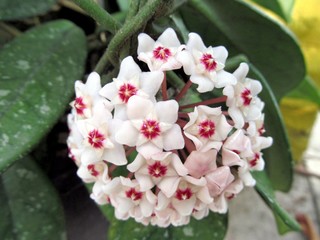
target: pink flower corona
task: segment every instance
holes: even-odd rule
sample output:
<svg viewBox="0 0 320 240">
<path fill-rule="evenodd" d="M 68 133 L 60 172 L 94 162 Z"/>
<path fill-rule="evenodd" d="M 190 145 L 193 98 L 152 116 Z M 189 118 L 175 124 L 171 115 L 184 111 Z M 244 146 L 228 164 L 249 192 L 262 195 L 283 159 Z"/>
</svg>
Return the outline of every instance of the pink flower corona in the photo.
<svg viewBox="0 0 320 240">
<path fill-rule="evenodd" d="M 70 133 L 67 141 L 70 156 L 78 166 L 77 174 L 85 182 L 93 183 L 91 197 L 99 204 L 109 204 L 114 207 L 116 218 L 123 220 L 131 218 L 145 225 L 151 224 L 161 227 L 187 225 L 192 217 L 199 220 L 205 217 L 211 212 L 226 213 L 228 209 L 228 202 L 235 198 L 244 187 L 252 187 L 256 183 L 250 172 L 263 170 L 265 164 L 262 151 L 272 145 L 272 137 L 265 136 L 266 132 L 263 113 L 264 103 L 257 95 L 262 91 L 262 86 L 258 80 L 246 78 L 250 67 L 243 62 L 233 74 L 223 70 L 229 52 L 223 47 L 205 46 L 200 36 L 195 33 L 190 33 L 186 44 L 181 44 L 173 29 L 167 28 L 156 41 L 143 32 L 138 37 L 138 59 L 145 63 L 140 63 L 142 69 L 130 55 L 122 60 L 117 77 L 112 79 L 102 87 L 100 83 L 100 75 L 91 72 L 85 84 L 79 81 L 75 83 L 75 99 L 71 104 L 72 110 L 68 117 Z M 175 79 L 165 72 L 177 70 Z M 150 69 L 146 72 L 142 71 L 146 66 Z M 177 85 L 184 86 L 176 90 Z M 114 171 L 121 166 L 121 171 Z M 197 88 L 191 88 L 194 83 Z"/>
</svg>

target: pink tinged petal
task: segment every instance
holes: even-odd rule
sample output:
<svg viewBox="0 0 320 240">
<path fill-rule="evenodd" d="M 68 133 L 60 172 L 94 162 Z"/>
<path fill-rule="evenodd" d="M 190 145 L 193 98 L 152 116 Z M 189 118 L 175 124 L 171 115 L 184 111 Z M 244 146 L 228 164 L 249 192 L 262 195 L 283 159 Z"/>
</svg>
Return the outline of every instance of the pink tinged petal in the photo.
<svg viewBox="0 0 320 240">
<path fill-rule="evenodd" d="M 121 213 L 126 213 L 135 206 L 134 205 L 134 204 L 132 200 L 130 199 L 132 198 L 120 198 L 120 196 L 117 200 L 118 204 L 117 211 L 119 211 Z"/>
<path fill-rule="evenodd" d="M 217 168 L 216 163 L 216 159 L 217 151 L 215 150 L 211 150 L 209 151 L 204 153 L 204 152 L 193 151 L 188 157 L 183 165 L 187 168 L 190 175 L 196 178 L 199 178 L 205 175 L 211 171 L 216 169 Z"/>
<path fill-rule="evenodd" d="M 251 105 L 248 109 L 247 108 L 245 112 L 244 110 L 244 115 L 246 118 L 246 119 L 250 121 L 251 120 L 256 120 L 261 116 L 262 112 L 261 113 L 261 108 L 258 107 L 254 105 Z"/>
<path fill-rule="evenodd" d="M 145 191 L 150 190 L 155 185 L 150 176 L 143 174 L 135 173 L 135 177 L 139 183 L 140 185 L 140 190 L 144 192 Z"/>
<path fill-rule="evenodd" d="M 188 130 L 187 128 L 184 132 L 185 136 L 191 140 L 192 140 L 195 145 L 195 146 L 197 150 L 201 150 L 203 148 L 203 144 L 198 137 L 197 137 L 193 135 L 188 133 L 187 130 Z"/>
<path fill-rule="evenodd" d="M 121 63 L 120 68 L 119 75 L 118 73 L 117 79 L 122 80 L 129 80 L 136 77 L 138 74 L 138 77 L 141 73 L 141 69 L 140 68 L 135 62 L 131 56 L 129 56 L 124 59 L 123 59 Z"/>
<path fill-rule="evenodd" d="M 131 121 L 124 121 L 122 125 L 118 132 L 115 135 L 115 139 L 117 142 L 121 144 L 125 144 L 129 146 L 135 146 L 136 143 L 139 135 L 139 133 L 136 128 L 134 128 L 130 122 Z"/>
<path fill-rule="evenodd" d="M 230 169 L 229 167 L 225 166 L 221 167 L 219 167 L 216 171 L 212 172 L 205 176 L 208 183 L 208 188 L 210 192 L 210 195 L 214 197 L 219 195 L 234 179 L 234 176 L 231 174 Z"/>
<path fill-rule="evenodd" d="M 243 161 L 241 160 L 239 155 L 236 153 L 230 150 L 223 148 L 222 151 L 222 161 L 223 165 L 228 166 L 241 166 L 243 165 Z"/>
<path fill-rule="evenodd" d="M 240 81 L 244 80 L 247 75 L 249 71 L 249 67 L 248 64 L 244 63 L 241 63 L 239 67 L 237 68 L 233 74 L 236 78 Z"/>
<path fill-rule="evenodd" d="M 208 91 L 212 91 L 214 88 L 214 84 L 209 78 L 199 75 L 191 75 L 190 80 L 192 82 L 196 84 L 198 84 L 197 91 L 201 93 L 208 92 Z"/>
<path fill-rule="evenodd" d="M 81 163 L 85 165 L 93 164 L 99 161 L 101 161 L 102 153 L 103 155 L 103 150 L 97 150 L 91 149 L 87 147 L 82 153 L 81 158 Z"/>
<path fill-rule="evenodd" d="M 260 82 L 256 80 L 247 79 L 250 80 L 250 89 L 253 96 L 255 96 L 259 94 L 262 90 L 262 86 Z"/>
<path fill-rule="evenodd" d="M 172 124 L 176 122 L 178 117 L 178 111 L 179 107 L 178 103 L 174 100 L 169 100 L 167 101 L 161 101 L 156 103 L 155 108 L 159 122 L 171 123 Z"/>
<path fill-rule="evenodd" d="M 132 163 L 131 163 L 127 165 L 127 169 L 131 172 L 133 172 L 133 173 L 139 170 L 146 162 L 145 158 L 140 154 L 138 154 Z"/>
<path fill-rule="evenodd" d="M 225 62 L 228 56 L 228 52 L 226 48 L 223 46 L 216 46 L 218 47 L 214 47 L 212 48 L 212 52 L 213 54 L 215 59 L 217 59 L 217 61 L 223 63 L 221 64 L 225 64 Z"/>
<path fill-rule="evenodd" d="M 180 69 L 182 65 L 180 62 L 173 57 L 169 57 L 167 61 L 163 63 L 159 69 L 159 70 L 163 71 L 167 71 L 176 69 Z"/>
<path fill-rule="evenodd" d="M 172 47 L 179 47 L 181 45 L 174 30 L 171 28 L 167 28 L 159 37 L 157 40 L 157 42 L 159 42 L 165 45 L 165 46 Z"/>
<path fill-rule="evenodd" d="M 166 197 L 164 193 L 160 191 L 158 194 L 158 200 L 156 208 L 156 210 L 161 211 L 166 209 L 170 202 L 170 199 L 167 197 Z M 162 217 L 163 218 L 165 218 L 169 216 L 165 215 L 163 216 Z M 161 218 L 161 214 L 160 216 Z"/>
<path fill-rule="evenodd" d="M 183 216 L 187 216 L 191 215 L 192 212 L 194 208 L 196 202 L 196 198 L 195 196 L 191 196 L 191 197 L 184 200 L 179 200 L 176 198 L 173 199 L 172 202 L 173 207 L 176 209 L 179 214 Z"/>
<path fill-rule="evenodd" d="M 164 78 L 164 73 L 161 71 L 155 71 L 151 72 L 143 72 L 140 77 L 140 89 L 144 92 L 150 96 L 154 96 L 158 91 L 161 85 Z"/>
<path fill-rule="evenodd" d="M 191 176 L 184 176 L 183 178 L 185 181 L 190 183 L 194 185 L 202 187 L 207 185 L 207 182 L 205 178 L 204 177 L 198 178 L 200 179 L 196 178 L 195 178 Z"/>
<path fill-rule="evenodd" d="M 112 149 L 108 149 L 104 150 L 102 157 L 103 159 L 104 160 L 118 166 L 126 165 L 128 161 L 127 161 L 124 149 L 122 145 L 116 144 L 115 143 L 115 148 Z"/>
<path fill-rule="evenodd" d="M 214 200 L 214 202 L 209 205 L 210 210 L 214 211 L 212 212 L 217 212 L 221 214 L 223 214 L 227 212 L 228 208 L 228 204 L 226 198 L 222 195 L 220 196 Z"/>
<path fill-rule="evenodd" d="M 132 96 L 129 100 L 127 104 L 127 112 L 128 118 L 132 120 L 137 119 L 144 119 L 149 113 L 153 111 L 153 103 L 149 100 L 146 99 L 138 96 Z"/>
<path fill-rule="evenodd" d="M 221 115 L 221 117 L 218 123 L 217 129 L 216 130 L 220 138 L 218 139 L 222 141 L 225 140 L 232 128 L 232 127 L 227 121 L 225 116 L 223 115 Z"/>
<path fill-rule="evenodd" d="M 179 175 L 180 176 L 186 176 L 188 173 L 188 169 L 183 165 L 181 160 L 178 155 L 177 155 L 173 153 L 172 156 L 171 163 L 175 170 Z"/>
<path fill-rule="evenodd" d="M 233 100 L 235 94 L 234 91 L 234 87 L 229 85 L 227 85 L 223 90 L 223 95 L 227 96 L 227 105 L 230 106 L 233 104 L 231 103 Z"/>
<path fill-rule="evenodd" d="M 144 52 L 148 52 L 153 50 L 155 42 L 150 36 L 144 33 L 140 33 L 138 36 L 138 47 L 137 51 L 138 57 L 139 58 L 140 53 Z"/>
<path fill-rule="evenodd" d="M 119 191 L 119 187 L 121 190 L 121 182 L 119 177 L 115 177 L 117 178 L 113 178 L 110 182 L 103 186 L 103 192 L 107 194 L 111 195 Z"/>
<path fill-rule="evenodd" d="M 255 179 L 252 176 L 249 170 L 249 165 L 246 163 L 244 166 L 239 168 L 238 171 L 239 178 L 242 180 L 245 186 L 249 186 L 251 187 L 255 185 L 256 183 Z"/>
<path fill-rule="evenodd" d="M 195 69 L 195 63 L 193 58 L 190 52 L 189 52 L 185 50 L 186 51 L 184 51 L 177 53 L 176 59 L 183 65 L 184 72 L 188 75 L 192 75 L 194 73 Z"/>
<path fill-rule="evenodd" d="M 77 174 L 84 182 L 88 183 L 96 181 L 95 175 L 94 177 L 88 170 L 87 166 L 83 165 L 82 165 L 78 168 L 77 173 Z"/>
<path fill-rule="evenodd" d="M 106 84 L 99 92 L 100 95 L 110 100 L 110 101 L 114 100 L 114 99 L 117 95 L 117 89 L 115 83 L 116 82 L 113 82 Z"/>
<path fill-rule="evenodd" d="M 227 72 L 223 70 L 220 70 L 217 74 L 217 76 L 215 82 L 215 87 L 220 88 L 224 87 L 228 85 L 235 85 L 237 81 L 237 79 L 232 74 Z"/>
<path fill-rule="evenodd" d="M 209 191 L 207 187 L 203 187 L 196 193 L 196 197 L 203 202 L 203 203 L 208 204 L 212 203 L 213 199 L 210 195 Z"/>
<path fill-rule="evenodd" d="M 158 186 L 166 197 L 170 198 L 175 192 L 177 188 L 181 178 L 177 176 L 172 176 L 174 177 L 167 177 L 162 180 L 158 183 Z"/>
<path fill-rule="evenodd" d="M 136 148 L 139 153 L 143 155 L 143 157 L 145 157 L 147 159 L 151 158 L 152 155 L 155 154 L 162 152 L 162 149 L 157 147 L 157 146 L 150 142 L 147 142 L 141 145 Z"/>
<path fill-rule="evenodd" d="M 87 79 L 86 85 L 87 87 L 88 94 L 92 96 L 95 96 L 100 89 L 101 89 L 100 76 L 98 73 L 94 72 L 93 72 L 91 73 L 90 73 Z"/>
<path fill-rule="evenodd" d="M 128 119 L 126 111 L 127 108 L 126 105 L 120 104 L 122 105 L 116 105 L 115 108 L 114 115 L 114 119 L 128 120 L 126 119 Z"/>
<path fill-rule="evenodd" d="M 163 145 L 165 150 L 168 151 L 175 149 L 182 149 L 184 146 L 184 140 L 182 134 L 181 129 L 178 124 L 173 124 L 172 128 L 162 134 L 163 140 Z"/>
<path fill-rule="evenodd" d="M 140 208 L 141 212 L 144 217 L 150 217 L 152 215 L 154 206 L 155 205 L 151 204 L 145 197 L 141 200 L 140 204 Z"/>
<path fill-rule="evenodd" d="M 207 49 L 202 40 L 202 39 L 198 34 L 194 33 L 189 33 L 188 38 L 189 36 L 189 39 L 187 43 L 187 48 L 188 50 L 195 49 L 201 52 L 205 52 Z"/>
<path fill-rule="evenodd" d="M 228 112 L 230 116 L 234 122 L 234 127 L 238 129 L 241 129 L 244 125 L 244 119 L 242 113 L 239 108 L 233 107 L 229 107 Z"/>
<path fill-rule="evenodd" d="M 152 57 L 152 52 L 151 54 L 149 53 L 141 52 L 140 54 L 139 52 L 138 59 L 141 61 L 145 62 L 147 64 L 150 71 L 153 71 L 157 70 L 155 71 L 159 70 L 158 68 L 153 66 Z"/>
<path fill-rule="evenodd" d="M 202 152 L 206 152 L 212 149 L 214 149 L 218 151 L 219 151 L 222 145 L 222 142 L 216 141 L 208 141 L 208 142 L 204 144 L 201 148 L 197 149 L 198 150 Z"/>
</svg>

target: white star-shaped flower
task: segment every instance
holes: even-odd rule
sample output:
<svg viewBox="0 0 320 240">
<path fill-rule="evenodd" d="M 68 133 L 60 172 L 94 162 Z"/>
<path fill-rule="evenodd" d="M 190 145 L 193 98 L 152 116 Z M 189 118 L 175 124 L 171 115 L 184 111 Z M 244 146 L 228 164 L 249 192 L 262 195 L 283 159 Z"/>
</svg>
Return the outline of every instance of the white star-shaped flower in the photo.
<svg viewBox="0 0 320 240">
<path fill-rule="evenodd" d="M 148 35 L 144 33 L 139 34 L 138 39 L 138 47 L 137 51 L 138 55 L 138 59 L 146 63 L 151 71 L 157 71 L 155 70 L 166 71 L 181 68 L 181 63 L 176 60 L 177 53 L 181 51 L 185 46 L 181 45 L 174 30 L 172 28 L 168 28 L 162 33 L 156 41 L 155 41 Z"/>
<path fill-rule="evenodd" d="M 201 38 L 198 34 L 194 33 L 190 33 L 188 42 L 186 46 L 186 50 L 183 51 L 178 54 L 177 59 L 182 63 L 185 74 L 191 75 L 190 78 L 191 82 L 198 84 L 197 90 L 201 93 L 211 91 L 215 88 L 222 88 L 228 85 L 236 83 L 236 78 L 231 74 L 223 70 L 224 66 L 228 53 L 225 47 L 220 46 L 218 47 L 206 47 L 203 42 Z"/>
<path fill-rule="evenodd" d="M 194 112 L 188 113 L 190 120 L 185 126 L 184 129 L 184 133 L 187 137 L 193 141 L 195 145 L 197 150 L 205 152 L 212 148 L 219 150 L 223 142 L 232 128 L 228 123 L 224 115 L 223 115 L 220 107 L 215 108 L 211 108 L 207 106 L 199 106 L 195 107 Z"/>
<path fill-rule="evenodd" d="M 121 127 L 116 134 L 116 141 L 121 144 L 125 144 L 129 146 L 136 146 L 138 152 L 142 154 L 145 158 L 149 158 L 154 154 L 162 152 L 164 150 L 169 151 L 175 149 L 182 149 L 184 146 L 184 140 L 179 125 L 176 123 L 178 115 L 178 104 L 175 100 L 161 101 L 154 104 L 149 100 L 136 96 L 132 96 L 129 100 L 127 106 L 127 112 L 128 120 L 124 121 Z"/>
<path fill-rule="evenodd" d="M 115 107 L 114 117 L 120 119 L 125 120 L 127 119 L 126 112 L 126 106 L 128 101 L 132 96 L 136 95 L 147 98 L 154 102 L 156 101 L 154 96 L 158 91 L 160 87 L 163 80 L 164 76 L 163 72 L 159 71 L 149 72 L 142 72 L 138 65 L 134 61 L 131 56 L 127 57 L 121 62 L 120 71 L 117 77 L 113 79 L 113 82 L 106 84 L 99 92 L 101 96 L 105 97 L 110 100 Z"/>
</svg>

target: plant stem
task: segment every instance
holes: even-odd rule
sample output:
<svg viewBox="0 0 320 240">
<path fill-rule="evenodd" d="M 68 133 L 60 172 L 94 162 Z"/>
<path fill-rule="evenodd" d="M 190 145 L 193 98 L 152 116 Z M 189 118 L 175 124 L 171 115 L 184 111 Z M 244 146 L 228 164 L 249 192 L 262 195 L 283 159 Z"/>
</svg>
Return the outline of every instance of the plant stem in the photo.
<svg viewBox="0 0 320 240">
<path fill-rule="evenodd" d="M 182 106 L 180 106 L 180 109 L 191 108 L 192 108 L 199 105 L 208 105 L 224 102 L 226 102 L 227 97 L 225 96 L 221 96 L 223 97 L 215 98 L 214 98 L 206 100 L 199 102 L 186 105 Z"/>
<path fill-rule="evenodd" d="M 181 89 L 179 93 L 175 98 L 176 101 L 179 101 L 186 93 L 190 87 L 191 87 L 192 83 L 189 79 L 188 81 L 182 89 Z"/>
<path fill-rule="evenodd" d="M 152 18 L 158 8 L 162 5 L 167 1 L 159 0 L 148 1 L 148 2 L 138 13 L 135 17 L 133 17 L 131 21 L 127 23 L 118 31 L 110 42 L 109 46 L 104 54 L 99 61 L 95 69 L 96 72 L 101 73 L 105 67 L 109 60 L 114 66 L 118 64 L 117 60 L 118 58 L 119 49 L 123 43 L 137 31 L 140 29 L 140 26 Z M 75 1 L 81 1 L 77 0 Z"/>
<path fill-rule="evenodd" d="M 121 26 L 121 24 L 117 21 L 105 10 L 92 0 L 72 0 L 80 7 L 99 24 L 109 31 L 114 34 Z"/>
</svg>

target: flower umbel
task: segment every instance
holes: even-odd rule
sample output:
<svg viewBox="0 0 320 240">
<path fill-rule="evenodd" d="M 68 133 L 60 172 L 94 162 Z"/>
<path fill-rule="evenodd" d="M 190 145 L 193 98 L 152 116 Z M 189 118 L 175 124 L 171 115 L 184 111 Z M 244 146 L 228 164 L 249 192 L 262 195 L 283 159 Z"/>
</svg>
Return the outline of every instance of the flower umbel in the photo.
<svg viewBox="0 0 320 240">
<path fill-rule="evenodd" d="M 85 85 L 78 80 L 75 85 L 76 95 L 75 99 L 71 104 L 72 110 L 68 117 L 70 132 L 68 139 L 69 155 L 79 167 L 77 174 L 86 182 L 94 183 L 91 196 L 98 204 L 111 204 L 115 209 L 115 217 L 123 220 L 134 218 L 137 222 L 165 227 L 170 225 L 177 226 L 188 224 L 191 217 L 202 219 L 211 212 L 226 213 L 228 208 L 228 202 L 241 192 L 244 186 L 252 186 L 256 183 L 249 171 L 262 171 L 265 164 L 262 151 L 272 145 L 272 138 L 263 136 L 266 132 L 263 113 L 264 103 L 257 95 L 263 90 L 260 82 L 246 77 L 250 68 L 243 62 L 233 74 L 223 70 L 229 52 L 223 47 L 206 47 L 198 34 L 190 33 L 186 45 L 181 44 L 173 29 L 169 28 L 162 33 L 156 41 L 143 32 L 138 37 L 138 59 L 146 63 L 150 71 L 144 73 L 131 56 L 124 58 L 121 64 L 118 76 L 101 88 L 100 77 L 97 73 L 91 73 Z M 175 89 L 167 79 L 166 72 L 183 68 L 182 80 L 186 85 L 181 89 Z M 190 87 L 197 83 L 196 94 Z M 116 169 L 121 166 L 127 166 L 121 169 L 121 175 Z M 198 97 L 189 99 L 188 94 Z M 202 98 L 204 92 L 209 92 Z"/>
</svg>

